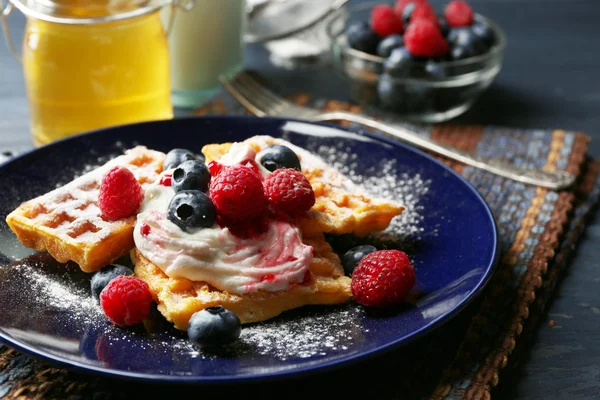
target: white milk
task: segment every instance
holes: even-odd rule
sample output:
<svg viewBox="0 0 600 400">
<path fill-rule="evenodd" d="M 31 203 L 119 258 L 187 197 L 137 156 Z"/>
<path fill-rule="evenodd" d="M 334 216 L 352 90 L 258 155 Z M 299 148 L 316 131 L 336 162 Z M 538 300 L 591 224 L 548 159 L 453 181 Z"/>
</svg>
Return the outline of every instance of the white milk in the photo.
<svg viewBox="0 0 600 400">
<path fill-rule="evenodd" d="M 173 105 L 177 107 L 192 107 L 198 105 L 215 93 L 220 86 L 218 78 L 222 74 L 231 76 L 238 72 L 243 67 L 243 38 L 246 22 L 246 9 L 245 0 L 195 0 L 193 8 L 188 12 L 176 8 L 169 38 Z M 171 10 L 166 10 L 163 14 L 163 22 L 168 25 Z"/>
</svg>

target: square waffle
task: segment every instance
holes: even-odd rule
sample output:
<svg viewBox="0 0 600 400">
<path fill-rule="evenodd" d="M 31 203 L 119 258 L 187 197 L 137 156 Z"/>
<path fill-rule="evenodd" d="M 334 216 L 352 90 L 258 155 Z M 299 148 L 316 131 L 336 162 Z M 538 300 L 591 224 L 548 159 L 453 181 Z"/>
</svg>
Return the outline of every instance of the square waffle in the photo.
<svg viewBox="0 0 600 400">
<path fill-rule="evenodd" d="M 240 295 L 218 290 L 205 282 L 193 281 L 183 278 L 170 278 L 157 266 L 153 264 L 136 249 L 131 252 L 131 257 L 135 265 L 135 274 L 147 282 L 162 315 L 178 329 L 187 330 L 188 321 L 195 312 L 211 306 L 221 305 L 237 314 L 243 324 L 263 321 L 274 317 L 287 310 L 311 304 L 327 305 L 344 303 L 350 299 L 351 295 L 350 285 L 351 279 L 345 275 L 339 258 L 325 240 L 322 233 L 313 237 L 303 237 L 303 242 L 307 245 L 313 246 L 313 258 L 309 268 L 312 278 L 305 283 L 293 285 L 290 289 L 272 292 L 258 291 Z"/>
<path fill-rule="evenodd" d="M 389 200 L 376 198 L 364 192 L 345 176 L 316 156 L 284 140 L 263 135 L 251 137 L 243 142 L 252 147 L 257 153 L 268 146 L 276 144 L 287 146 L 297 154 L 300 160 L 302 171 L 311 184 L 315 193 L 316 202 L 305 218 L 298 221 L 299 226 L 304 234 L 313 235 L 319 233 L 346 234 L 351 233 L 357 236 L 361 236 L 387 228 L 393 218 L 403 212 L 404 207 Z M 218 162 L 229 150 L 233 143 L 205 145 L 202 150 L 207 162 L 213 160 Z"/>
<path fill-rule="evenodd" d="M 6 221 L 24 246 L 40 251 L 46 251 L 60 262 L 75 261 L 85 272 L 94 272 L 130 251 L 134 247 L 133 234 L 136 216 L 116 221 L 111 221 L 104 219 L 97 205 L 100 184 L 105 174 L 115 166 L 120 165 L 129 169 L 144 188 L 155 180 L 161 171 L 165 154 L 142 146 L 137 146 L 103 165 L 77 178 L 65 185 L 22 204 L 7 216 Z"/>
</svg>

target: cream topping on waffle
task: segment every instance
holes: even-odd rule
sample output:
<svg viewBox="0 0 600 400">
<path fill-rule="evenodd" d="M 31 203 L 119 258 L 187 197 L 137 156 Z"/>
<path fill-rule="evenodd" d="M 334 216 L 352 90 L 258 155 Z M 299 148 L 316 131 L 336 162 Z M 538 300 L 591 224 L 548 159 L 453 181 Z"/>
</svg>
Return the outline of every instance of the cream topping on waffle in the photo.
<svg viewBox="0 0 600 400">
<path fill-rule="evenodd" d="M 233 142 L 227 154 L 226 152 L 218 161 L 224 165 L 231 165 L 240 163 L 246 160 L 254 160 L 258 166 L 263 176 L 267 176 L 271 172 L 262 166 L 260 162 L 263 154 L 270 145 L 269 141 L 285 146 L 293 150 L 298 157 L 303 171 L 319 169 L 323 171 L 323 180 L 337 187 L 342 188 L 347 191 L 353 193 L 359 190 L 356 184 L 329 165 L 322 159 L 306 150 L 282 139 L 276 139 L 269 136 L 262 136 L 258 135 L 251 138 L 243 142 Z M 258 153 L 249 145 L 254 144 L 263 150 Z"/>
<path fill-rule="evenodd" d="M 134 230 L 134 238 L 136 246 L 141 253 L 171 278 L 182 277 L 194 281 L 205 281 L 220 290 L 241 294 L 260 290 L 271 291 L 286 290 L 292 285 L 303 281 L 312 258 L 313 247 L 302 244 L 300 230 L 285 221 L 269 221 L 268 230 L 260 235 L 243 238 L 236 236 L 226 227 L 222 228 L 216 224 L 209 228 L 200 228 L 185 232 L 167 218 L 168 205 L 176 192 L 170 187 L 155 183 L 148 187 Z M 166 171 L 162 174 L 167 174 L 172 171 Z"/>
</svg>

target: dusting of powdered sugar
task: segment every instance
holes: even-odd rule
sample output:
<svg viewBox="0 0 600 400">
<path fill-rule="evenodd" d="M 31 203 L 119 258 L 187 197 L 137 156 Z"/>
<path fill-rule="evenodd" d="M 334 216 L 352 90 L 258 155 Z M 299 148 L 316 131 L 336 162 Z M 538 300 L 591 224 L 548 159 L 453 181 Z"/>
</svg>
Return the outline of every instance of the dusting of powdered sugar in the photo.
<svg viewBox="0 0 600 400">
<path fill-rule="evenodd" d="M 317 356 L 324 356 L 336 351 L 346 351 L 350 347 L 361 342 L 362 334 L 360 320 L 361 309 L 357 307 L 350 307 L 344 310 L 317 313 L 281 323 L 265 323 L 244 328 L 240 338 L 241 342 L 246 344 L 259 354 L 268 354 L 278 359 L 285 360 L 291 357 L 304 358 L 309 358 Z"/>
<path fill-rule="evenodd" d="M 126 151 L 139 145 L 139 142 L 135 142 L 128 144 L 117 140 L 114 145 L 115 149 L 107 154 L 99 155 L 92 147 L 89 151 L 88 158 L 89 161 L 80 168 L 72 169 L 66 168 L 63 172 L 63 178 L 56 183 L 55 188 L 58 188 L 83 175 L 105 164 L 118 156 L 125 154 Z"/>
<path fill-rule="evenodd" d="M 89 287 L 85 290 L 77 285 L 70 272 L 63 272 L 59 274 L 52 274 L 44 271 L 44 267 L 36 264 L 20 264 L 16 263 L 10 267 L 20 276 L 23 277 L 23 293 L 29 293 L 44 303 L 45 308 L 51 309 L 57 311 L 64 311 L 68 313 L 70 319 L 79 322 L 88 323 L 92 323 L 101 318 L 105 318 L 99 305 L 91 295 Z"/>
<path fill-rule="evenodd" d="M 354 303 L 340 307 L 332 306 L 315 310 L 306 307 L 302 310 L 297 310 L 268 321 L 243 326 L 239 340 L 221 350 L 219 354 L 214 354 L 197 349 L 188 340 L 181 340 L 172 345 L 174 351 L 185 352 L 193 358 L 209 359 L 220 356 L 234 356 L 238 357 L 259 356 L 266 356 L 283 361 L 291 359 L 303 359 L 326 356 L 339 352 L 345 352 L 355 346 L 359 346 L 364 340 L 364 334 L 369 331 L 363 328 L 361 322 L 364 309 Z M 303 315 L 291 315 L 299 313 Z"/>
<path fill-rule="evenodd" d="M 398 159 L 382 159 L 365 169 L 358 161 L 359 156 L 341 141 L 337 146 L 319 145 L 313 151 L 325 161 L 351 180 L 363 191 L 371 196 L 393 201 L 405 207 L 403 213 L 393 219 L 388 227 L 383 233 L 389 233 L 401 239 L 408 237 L 419 240 L 424 231 L 422 224 L 424 217 L 424 208 L 419 202 L 429 191 L 431 181 L 422 178 L 420 174 L 398 173 Z M 436 235 L 436 232 L 427 232 L 427 234 Z"/>
</svg>

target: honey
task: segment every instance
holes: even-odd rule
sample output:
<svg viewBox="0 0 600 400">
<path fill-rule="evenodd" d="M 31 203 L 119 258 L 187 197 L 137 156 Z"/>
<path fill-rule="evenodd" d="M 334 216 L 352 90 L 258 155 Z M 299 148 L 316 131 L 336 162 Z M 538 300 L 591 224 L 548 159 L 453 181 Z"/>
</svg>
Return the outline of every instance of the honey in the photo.
<svg viewBox="0 0 600 400">
<path fill-rule="evenodd" d="M 150 120 L 168 119 L 173 117 L 173 110 L 170 98 L 169 58 L 167 36 L 157 10 L 143 15 L 106 22 L 82 23 L 60 23 L 28 17 L 23 42 L 22 58 L 30 110 L 31 128 L 34 144 L 41 145 L 74 134 L 111 126 Z M 68 6 L 61 9 L 62 17 L 86 18 L 108 15 L 116 9 L 108 9 L 108 3 L 93 1 L 69 1 Z"/>
</svg>

